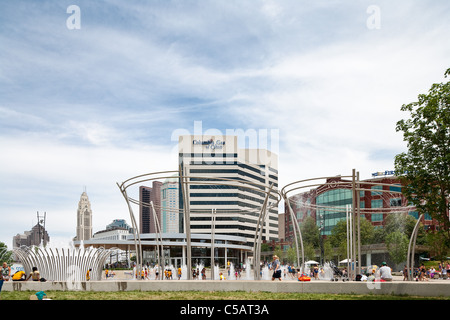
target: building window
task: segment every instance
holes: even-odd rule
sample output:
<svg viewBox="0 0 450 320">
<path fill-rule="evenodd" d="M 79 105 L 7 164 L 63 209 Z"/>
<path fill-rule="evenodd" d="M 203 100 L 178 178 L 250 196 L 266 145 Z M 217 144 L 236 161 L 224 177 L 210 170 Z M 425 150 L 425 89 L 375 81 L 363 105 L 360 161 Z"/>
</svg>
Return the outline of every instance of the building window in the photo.
<svg viewBox="0 0 450 320">
<path fill-rule="evenodd" d="M 371 208 L 383 208 L 383 200 L 381 199 L 375 199 L 377 200 L 372 200 L 371 203 Z"/>
<path fill-rule="evenodd" d="M 401 207 L 401 198 L 393 198 L 389 199 L 390 201 L 390 206 L 393 207 Z"/>
<path fill-rule="evenodd" d="M 316 203 L 319 208 L 317 211 L 317 216 L 322 218 L 316 220 L 317 226 L 321 227 L 321 223 L 323 222 L 323 229 L 321 233 L 323 235 L 330 235 L 332 230 L 337 223 L 341 220 L 345 219 L 346 215 L 345 209 L 347 205 L 352 205 L 352 191 L 349 189 L 334 189 L 323 193 L 316 197 Z"/>
<path fill-rule="evenodd" d="M 407 213 L 412 217 L 417 218 L 415 219 L 419 219 L 419 213 L 416 211 L 411 211 Z"/>
<path fill-rule="evenodd" d="M 395 186 L 390 186 L 389 189 L 391 191 L 397 192 L 401 192 L 402 191 L 401 186 L 400 184 L 395 184 Z"/>
<path fill-rule="evenodd" d="M 383 221 L 383 214 L 381 213 L 375 213 L 377 214 L 372 214 L 371 216 L 372 222 L 379 222 Z"/>
<path fill-rule="evenodd" d="M 384 188 L 381 186 L 372 186 L 371 189 L 374 190 L 381 190 Z M 371 195 L 380 195 L 383 193 L 381 192 L 373 191 L 372 190 Z"/>
</svg>

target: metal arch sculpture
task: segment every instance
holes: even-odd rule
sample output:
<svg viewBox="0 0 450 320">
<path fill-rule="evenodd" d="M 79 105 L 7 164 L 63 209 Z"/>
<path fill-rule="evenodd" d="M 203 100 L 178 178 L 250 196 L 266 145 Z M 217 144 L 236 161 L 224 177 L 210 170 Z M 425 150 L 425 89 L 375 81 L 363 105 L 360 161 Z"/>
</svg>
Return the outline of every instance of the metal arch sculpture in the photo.
<svg viewBox="0 0 450 320">
<path fill-rule="evenodd" d="M 10 251 L 8 251 L 7 247 L 0 247 L 0 263 L 10 258 L 8 257 L 11 255 Z"/>
<path fill-rule="evenodd" d="M 421 214 L 418 218 L 412 233 L 410 239 L 408 247 L 407 260 L 407 265 L 408 281 L 412 281 L 413 280 L 414 260 L 414 254 L 419 225 L 421 220 L 423 216 L 423 214 Z"/>
<path fill-rule="evenodd" d="M 359 203 L 359 192 L 361 191 L 379 192 L 383 194 L 387 193 L 402 194 L 402 191 L 377 189 L 374 191 L 374 189 L 363 188 L 359 186 L 356 189 L 357 193 L 358 213 L 358 220 L 357 224 L 358 228 L 357 242 L 358 246 L 358 257 L 361 257 L 360 227 L 360 211 L 362 210 L 362 213 L 373 213 L 377 210 L 372 208 L 369 210 L 360 208 Z M 407 264 L 408 274 L 412 273 L 412 271 L 414 264 L 414 251 L 416 243 L 418 228 L 423 215 L 422 213 L 418 218 L 416 224 L 410 237 L 408 248 L 407 259 Z M 361 184 L 373 186 L 382 186 L 392 187 L 394 186 L 401 189 L 403 187 L 400 185 L 387 183 L 369 182 L 365 181 Z M 392 206 L 387 213 L 398 212 L 402 212 L 409 211 L 415 207 L 411 206 L 400 206 L 392 208 Z M 358 274 L 361 270 L 361 259 L 358 259 Z M 355 258 L 357 253 L 354 253 Z M 358 181 L 360 185 L 361 181 Z M 411 250 L 412 254 L 410 255 Z"/>
<path fill-rule="evenodd" d="M 186 262 L 187 270 L 191 270 L 191 244 L 190 223 L 189 194 L 187 186 L 192 183 L 197 184 L 209 184 L 231 186 L 235 186 L 254 190 L 265 194 L 265 199 L 264 204 L 259 213 L 258 220 L 258 225 L 255 231 L 254 253 L 259 257 L 261 247 L 262 235 L 266 213 L 269 209 L 275 207 L 281 201 L 281 197 L 278 191 L 273 190 L 273 185 L 267 190 L 267 185 L 243 180 L 239 180 L 231 178 L 224 178 L 209 176 L 183 175 L 184 169 L 180 166 L 178 171 L 163 171 L 139 175 L 129 179 L 121 184 L 117 184 L 125 200 L 126 200 L 134 230 L 134 239 L 137 256 L 137 268 L 139 271 L 142 267 L 142 246 L 139 234 L 139 230 L 132 210 L 131 203 L 139 205 L 150 206 L 128 196 L 126 191 L 131 186 L 154 180 L 169 179 L 177 179 L 181 187 L 183 202 L 183 211 L 185 226 L 187 253 Z M 260 272 L 255 270 L 256 277 L 260 280 Z M 191 273 L 187 272 L 187 279 L 191 281 Z M 269 198 L 275 198 L 276 200 L 269 204 Z M 259 268 L 259 263 L 255 263 L 255 267 Z M 152 211 L 155 206 L 151 203 Z M 211 242 L 215 241 L 212 237 Z M 197 179 L 192 182 L 191 179 Z"/>
<path fill-rule="evenodd" d="M 126 180 L 120 184 L 116 183 L 120 190 L 127 204 L 130 216 L 130 219 L 132 223 L 134 239 L 136 255 L 136 269 L 138 275 L 141 276 L 142 264 L 142 242 L 141 242 L 139 229 L 132 208 L 131 203 L 148 206 L 148 204 L 141 203 L 140 201 L 129 197 L 127 193 L 127 189 L 132 186 L 141 183 L 151 181 L 157 179 L 169 178 L 174 176 L 159 177 L 155 178 L 151 177 L 143 179 L 142 178 L 154 175 L 161 174 L 168 174 L 181 173 L 177 171 L 164 171 L 160 172 L 139 175 Z"/>
<path fill-rule="evenodd" d="M 296 190 L 304 188 L 316 187 L 326 185 L 337 185 L 344 184 L 348 186 L 349 182 L 344 182 L 320 183 L 316 183 L 303 186 L 295 186 L 295 185 L 306 182 L 325 179 L 336 178 L 336 176 L 332 177 L 322 177 L 300 180 L 290 183 L 285 186 L 281 189 L 281 194 L 284 200 L 288 207 L 291 220 L 293 224 L 294 235 L 296 247 L 297 263 L 301 273 L 303 272 L 303 265 L 305 261 L 304 254 L 304 248 L 302 236 L 300 227 L 297 219 L 293 210 L 289 199 L 288 194 Z M 298 239 L 300 240 L 301 258 L 301 263 L 300 260 L 300 254 L 299 250 Z M 342 178 L 350 177 L 352 176 L 338 176 Z M 292 190 L 287 188 L 293 186 Z"/>
<path fill-rule="evenodd" d="M 299 259 L 299 252 L 297 236 L 300 240 L 302 253 L 302 263 L 304 263 L 304 251 L 301 231 L 299 225 L 292 208 L 288 195 L 291 192 L 302 188 L 323 186 L 324 185 L 331 185 L 335 187 L 341 185 L 349 186 L 350 183 L 353 196 L 352 197 L 352 218 L 357 224 L 353 223 L 351 231 L 353 235 L 352 244 L 351 244 L 353 252 L 349 253 L 353 260 L 356 260 L 356 256 L 361 257 L 360 222 L 361 211 L 360 204 L 360 191 L 372 191 L 374 190 L 361 187 L 361 183 L 365 185 L 376 186 L 394 186 L 397 188 L 402 188 L 401 185 L 385 183 L 370 182 L 366 181 L 362 182 L 359 179 L 359 172 L 356 172 L 353 168 L 351 176 L 336 176 L 315 178 L 296 181 L 289 184 L 282 188 L 281 194 L 288 207 L 290 216 L 295 228 L 293 228 L 296 242 L 297 258 L 298 265 L 301 266 Z M 423 215 L 423 213 L 419 218 L 411 235 L 408 248 L 407 267 L 411 275 L 414 264 L 414 250 L 417 237 L 419 223 Z M 313 184 L 302 186 L 297 186 L 289 190 L 288 187 L 293 186 L 299 183 L 322 179 L 332 179 L 334 178 L 352 178 L 353 181 L 323 183 L 319 184 Z M 402 191 L 377 189 L 376 192 L 387 193 L 395 193 L 402 194 Z M 361 273 L 361 261 L 360 257 L 357 261 L 357 268 L 355 272 Z M 405 210 L 405 207 L 398 207 L 394 210 L 401 212 Z M 349 273 L 351 270 L 348 265 Z M 364 209 L 363 212 L 369 212 Z M 347 263 L 349 264 L 349 259 L 347 259 Z M 356 277 L 356 273 L 352 275 Z M 348 276 L 351 278 L 352 274 Z M 358 252 L 356 255 L 356 249 Z M 407 208 L 412 208 L 408 206 Z"/>
<path fill-rule="evenodd" d="M 91 247 L 87 248 L 62 248 L 60 253 L 59 248 L 54 248 L 31 246 L 33 247 L 22 246 L 13 250 L 23 265 L 26 274 L 30 274 L 33 267 L 37 267 L 40 273 L 41 277 L 51 281 L 57 281 L 66 282 L 70 280 L 74 282 L 86 281 L 86 274 L 87 270 L 92 269 L 90 275 L 92 280 L 101 280 L 102 270 L 103 265 L 113 249 L 95 248 Z"/>
</svg>

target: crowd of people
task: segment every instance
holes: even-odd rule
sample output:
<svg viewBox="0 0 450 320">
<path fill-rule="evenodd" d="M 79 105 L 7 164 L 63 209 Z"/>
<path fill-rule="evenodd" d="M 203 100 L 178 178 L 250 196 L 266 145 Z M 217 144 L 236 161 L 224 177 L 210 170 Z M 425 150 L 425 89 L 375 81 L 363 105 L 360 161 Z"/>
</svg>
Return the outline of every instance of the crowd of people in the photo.
<svg viewBox="0 0 450 320">
<path fill-rule="evenodd" d="M 417 281 L 428 281 L 431 279 L 439 279 L 450 280 L 450 261 L 443 263 L 439 263 L 437 268 L 432 266 L 427 268 L 423 264 L 414 270 L 413 278 Z M 10 267 L 5 261 L 0 268 L 0 291 L 5 281 L 27 281 L 31 279 L 33 281 L 46 281 L 46 279 L 42 278 L 37 268 L 33 266 L 32 271 L 28 276 L 22 269 L 12 274 Z M 298 274 L 298 270 L 292 265 L 281 266 L 280 259 L 275 255 L 272 261 L 262 265 L 268 267 L 272 272 L 272 281 L 279 279 L 292 280 L 297 279 Z M 373 267 L 364 271 L 358 280 L 365 281 L 375 281 L 380 278 L 383 281 L 393 281 L 392 270 L 384 261 L 381 267 Z M 159 274 L 160 267 L 157 265 L 153 268 L 146 266 L 141 270 L 141 277 L 136 273 L 136 279 L 150 280 L 151 276 L 156 280 L 160 279 Z M 232 270 L 229 265 L 227 266 L 228 278 L 220 271 L 219 280 L 232 279 L 241 279 L 241 272 L 245 271 L 245 267 L 236 267 Z M 315 280 L 322 279 L 325 277 L 325 268 L 314 265 L 304 274 Z M 168 267 L 164 269 L 163 276 L 165 280 L 173 280 L 175 272 L 179 281 L 182 276 L 182 267 L 173 268 Z M 206 267 L 200 268 L 192 268 L 192 279 L 197 280 L 201 279 L 206 281 Z M 110 279 L 115 277 L 115 270 L 105 269 L 105 278 Z M 405 264 L 403 272 L 403 281 L 408 280 L 408 270 Z M 91 269 L 86 272 L 86 280 L 89 281 Z M 347 273 L 346 268 L 340 270 L 344 278 Z"/>
<path fill-rule="evenodd" d="M 2 265 L 0 268 L 0 293 L 3 286 L 4 282 L 9 281 L 27 281 L 31 279 L 33 281 L 39 281 L 44 282 L 47 280 L 40 276 L 40 272 L 38 271 L 37 267 L 33 267 L 31 272 L 27 277 L 27 275 L 24 270 L 20 270 L 11 275 L 12 271 L 12 270 L 10 266 L 5 262 L 4 261 Z"/>
<path fill-rule="evenodd" d="M 424 264 L 421 264 L 418 268 L 414 270 L 414 277 L 416 281 L 428 281 L 431 279 L 442 279 L 446 280 L 450 279 L 450 262 L 448 261 L 445 263 L 439 263 L 437 269 L 433 267 L 426 268 Z M 408 275 L 408 271 L 405 265 L 403 273 L 404 280 L 407 280 Z"/>
</svg>

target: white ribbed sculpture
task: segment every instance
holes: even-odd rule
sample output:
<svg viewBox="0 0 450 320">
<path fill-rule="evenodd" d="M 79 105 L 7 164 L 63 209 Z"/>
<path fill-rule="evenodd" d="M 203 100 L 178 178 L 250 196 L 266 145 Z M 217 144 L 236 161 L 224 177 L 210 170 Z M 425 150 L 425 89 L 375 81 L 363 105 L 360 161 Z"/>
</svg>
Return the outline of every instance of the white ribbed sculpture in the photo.
<svg viewBox="0 0 450 320">
<path fill-rule="evenodd" d="M 21 262 L 27 275 L 31 274 L 33 266 L 38 268 L 41 278 L 45 278 L 48 281 L 59 281 L 72 283 L 86 281 L 87 270 L 91 269 L 90 274 L 90 280 L 101 280 L 102 268 L 106 260 L 110 255 L 113 249 L 95 248 L 91 247 L 85 248 L 82 246 L 75 248 L 46 248 L 34 246 L 30 247 L 23 246 L 13 250 L 15 255 Z"/>
</svg>

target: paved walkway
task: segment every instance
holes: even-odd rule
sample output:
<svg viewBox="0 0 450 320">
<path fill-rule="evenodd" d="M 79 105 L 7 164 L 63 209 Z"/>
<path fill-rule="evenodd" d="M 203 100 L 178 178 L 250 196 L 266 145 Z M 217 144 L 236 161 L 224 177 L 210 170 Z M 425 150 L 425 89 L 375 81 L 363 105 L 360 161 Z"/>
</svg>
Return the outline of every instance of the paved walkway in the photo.
<svg viewBox="0 0 450 320">
<path fill-rule="evenodd" d="M 105 275 L 102 276 L 102 280 L 111 281 L 122 281 L 135 280 L 133 276 L 131 271 L 123 270 L 115 271 L 115 275 L 111 278 L 106 279 Z M 450 284 L 450 279 L 445 280 L 441 279 L 430 279 L 423 281 L 417 281 L 417 283 L 446 283 Z M 236 279 L 234 276 L 228 277 L 226 272 L 222 272 L 226 275 L 226 281 L 247 281 L 250 279 L 246 279 L 243 275 L 240 279 Z M 282 278 L 282 281 L 295 282 L 299 280 L 288 275 Z M 403 282 L 403 276 L 393 275 L 393 282 Z M 154 274 L 151 274 L 148 279 L 141 280 L 139 281 L 143 281 L 156 280 Z M 163 281 L 178 281 L 176 275 L 173 275 L 172 279 L 168 280 L 164 279 Z M 330 282 L 330 280 L 317 280 L 311 279 L 311 282 Z M 207 280 L 211 280 L 210 271 L 207 271 L 206 278 Z M 198 279 L 192 281 L 202 281 L 204 280 L 199 279 Z M 183 277 L 184 281 L 187 278 Z M 270 278 L 265 280 L 271 280 Z"/>
</svg>

